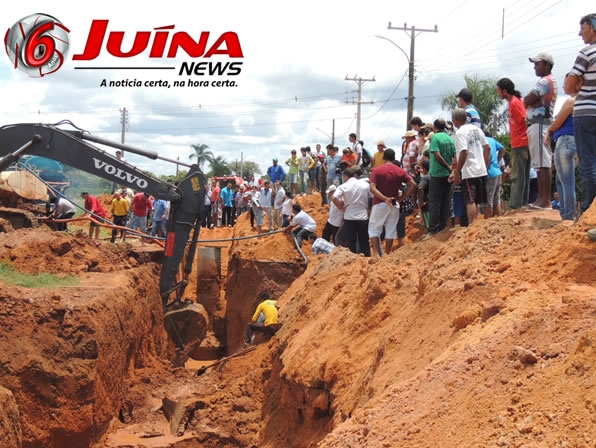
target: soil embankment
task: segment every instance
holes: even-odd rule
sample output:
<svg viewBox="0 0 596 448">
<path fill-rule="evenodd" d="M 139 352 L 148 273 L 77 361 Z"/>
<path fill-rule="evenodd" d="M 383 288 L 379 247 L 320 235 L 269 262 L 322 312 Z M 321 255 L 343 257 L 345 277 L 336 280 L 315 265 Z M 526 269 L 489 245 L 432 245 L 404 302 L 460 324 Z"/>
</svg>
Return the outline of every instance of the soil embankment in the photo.
<svg viewBox="0 0 596 448">
<path fill-rule="evenodd" d="M 421 231 L 410 224 L 408 245 L 375 262 L 340 248 L 329 255 L 312 257 L 306 244 L 307 266 L 284 234 L 236 242 L 224 251 L 221 283 L 225 299 L 217 304 L 218 316 L 225 328 L 219 332 L 230 353 L 238 348 L 261 291 L 266 290 L 279 300 L 283 325 L 277 335 L 251 353 L 229 360 L 196 377 L 194 370 L 172 367 L 161 321 L 161 302 L 157 292 L 158 265 L 106 243 L 95 243 L 80 233 L 66 237 L 41 229 L 0 234 L 0 256 L 22 271 L 72 272 L 82 277 L 81 287 L 48 292 L 1 285 L 0 380 L 0 402 L 8 403 L 0 417 L 10 429 L 0 441 L 1 448 L 20 438 L 23 446 L 203 447 L 366 447 L 595 446 L 596 406 L 596 246 L 585 234 L 596 225 L 595 205 L 572 227 L 563 226 L 556 211 L 519 212 L 456 229 L 434 238 L 416 240 Z M 323 228 L 327 212 L 313 195 L 298 199 Z M 172 432 L 163 412 L 164 399 L 179 404 L 181 426 Z M 236 237 L 254 233 L 245 215 L 233 231 Z M 202 232 L 201 239 L 225 237 L 222 229 Z"/>
</svg>

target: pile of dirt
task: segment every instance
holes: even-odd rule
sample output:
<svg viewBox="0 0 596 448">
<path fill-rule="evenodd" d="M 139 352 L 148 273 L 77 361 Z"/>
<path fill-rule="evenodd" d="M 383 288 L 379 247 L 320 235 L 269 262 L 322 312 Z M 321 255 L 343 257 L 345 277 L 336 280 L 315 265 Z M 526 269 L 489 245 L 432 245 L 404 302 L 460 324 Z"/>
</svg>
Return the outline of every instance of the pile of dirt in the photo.
<svg viewBox="0 0 596 448">
<path fill-rule="evenodd" d="M 312 258 L 307 270 L 280 299 L 285 323 L 277 337 L 278 348 L 272 360 L 280 359 L 266 388 L 275 389 L 280 405 L 264 411 L 270 420 L 262 432 L 259 446 L 307 446 L 316 442 L 320 447 L 371 446 L 594 446 L 596 362 L 596 248 L 585 232 L 596 225 L 595 205 L 572 228 L 562 224 L 556 211 L 531 212 L 521 211 L 497 219 L 476 221 L 473 225 L 410 244 L 375 262 L 338 248 L 330 255 Z"/>
<path fill-rule="evenodd" d="M 129 250 L 130 245 L 122 245 L 118 246 L 87 238 L 85 231 L 81 230 L 74 235 L 69 233 L 51 232 L 46 226 L 36 229 L 31 228 L 5 233 L 0 233 L 0 262 L 10 263 L 18 271 L 32 274 L 45 273 L 65 275 L 75 275 L 85 272 L 102 272 L 106 273 L 138 266 L 143 260 L 138 261 Z"/>
<path fill-rule="evenodd" d="M 0 400 L 14 406 L 0 417 L 4 423 L 18 412 L 24 446 L 268 447 L 453 446 L 469 447 L 492 446 L 595 446 L 596 401 L 593 397 L 596 384 L 596 246 L 585 234 L 596 225 L 595 205 L 573 227 L 563 225 L 556 211 L 520 211 L 426 238 L 409 216 L 407 245 L 376 261 L 337 248 L 329 255 L 312 256 L 309 243 L 302 246 L 309 263 L 298 254 L 290 237 L 283 233 L 238 241 L 222 250 L 222 306 L 228 355 L 241 347 L 244 331 L 262 291 L 268 290 L 281 306 L 282 328 L 270 342 L 262 342 L 255 351 L 229 360 L 197 377 L 194 369 L 175 368 L 167 361 L 173 351 L 164 339 L 157 285 L 158 265 L 133 255 L 123 246 L 89 240 L 84 234 L 66 236 L 37 229 L 0 234 L 0 256 L 28 272 L 45 263 L 49 272 L 82 272 L 82 288 L 54 292 L 1 286 L 3 328 L 0 342 L 0 368 Z M 203 230 L 201 240 L 255 235 L 245 214 L 234 229 Z M 298 202 L 317 220 L 320 234 L 328 215 L 317 194 L 298 198 Z M 69 255 L 76 251 L 99 263 L 78 271 Z M 164 400 L 182 410 L 173 429 L 164 413 Z M 73 247 L 61 256 L 55 251 L 66 244 Z M 12 441 L 20 434 L 13 424 Z M 0 437 L 0 447 L 11 446 Z"/>
</svg>

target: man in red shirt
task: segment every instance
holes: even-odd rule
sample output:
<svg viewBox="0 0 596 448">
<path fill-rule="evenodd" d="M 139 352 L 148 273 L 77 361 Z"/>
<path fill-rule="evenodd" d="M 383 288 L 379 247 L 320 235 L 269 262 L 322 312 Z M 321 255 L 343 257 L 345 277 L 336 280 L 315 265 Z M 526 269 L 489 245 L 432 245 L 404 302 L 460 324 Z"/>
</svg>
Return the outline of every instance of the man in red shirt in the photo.
<svg viewBox="0 0 596 448">
<path fill-rule="evenodd" d="M 105 210 L 99 200 L 95 196 L 91 195 L 87 192 L 82 192 L 81 197 L 85 200 L 84 207 L 86 211 L 82 217 L 93 215 L 92 218 L 102 222 L 105 220 L 106 216 Z M 93 239 L 93 234 L 95 234 L 94 238 L 98 239 L 99 235 L 100 227 L 95 221 L 91 221 L 89 231 L 89 237 Z"/>
<path fill-rule="evenodd" d="M 511 185 L 511 189 L 509 205 L 510 209 L 519 209 L 529 203 L 530 180 L 530 166 L 531 164 L 526 121 L 526 110 L 522 100 L 520 92 L 516 90 L 513 82 L 507 78 L 502 78 L 497 83 L 497 93 L 502 99 L 506 99 L 509 103 L 509 107 L 508 111 L 509 119 L 511 151 L 510 171 Z"/>
<path fill-rule="evenodd" d="M 147 223 L 148 211 L 152 209 L 152 202 L 149 198 L 147 193 L 143 192 L 136 193 L 132 200 L 131 210 L 132 210 L 131 218 L 127 227 L 128 227 L 134 230 L 140 229 L 141 233 L 147 233 Z"/>
<path fill-rule="evenodd" d="M 212 180 L 211 199 L 210 197 L 212 209 L 212 221 L 211 228 L 218 227 L 219 214 L 220 208 L 220 195 L 221 191 L 220 187 L 216 181 L 217 180 Z"/>
<path fill-rule="evenodd" d="M 395 153 L 394 149 L 386 148 L 383 154 L 383 164 L 375 167 L 370 178 L 370 190 L 374 197 L 368 225 L 368 234 L 371 242 L 373 257 L 378 257 L 380 253 L 379 248 L 379 239 L 384 227 L 385 233 L 386 254 L 390 254 L 396 233 L 396 229 L 399 218 L 399 207 L 398 202 L 411 195 L 417 189 L 417 185 L 408 173 L 393 163 L 395 159 Z M 399 198 L 402 183 L 407 184 L 409 188 L 403 198 Z"/>
</svg>

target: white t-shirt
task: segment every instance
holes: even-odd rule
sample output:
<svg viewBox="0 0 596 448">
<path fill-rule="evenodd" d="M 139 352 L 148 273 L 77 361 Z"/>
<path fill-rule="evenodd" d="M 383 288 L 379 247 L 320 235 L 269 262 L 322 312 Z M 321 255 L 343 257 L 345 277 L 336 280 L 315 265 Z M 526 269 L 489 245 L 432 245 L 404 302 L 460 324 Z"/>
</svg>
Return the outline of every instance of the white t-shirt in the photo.
<svg viewBox="0 0 596 448">
<path fill-rule="evenodd" d="M 333 197 L 343 201 L 345 205 L 344 220 L 364 220 L 368 219 L 368 201 L 370 193 L 370 187 L 368 183 L 357 179 L 353 177 L 346 182 L 340 185 L 334 193 Z"/>
<path fill-rule="evenodd" d="M 293 202 L 293 199 L 289 198 L 286 198 L 282 206 L 282 215 L 287 215 L 287 216 L 291 215 Z"/>
<path fill-rule="evenodd" d="M 340 210 L 337 207 L 332 201 L 330 204 L 328 222 L 332 225 L 336 227 L 340 227 L 343 223 L 344 213 Z"/>
<path fill-rule="evenodd" d="M 354 144 L 353 142 L 352 148 L 357 155 L 361 157 L 362 155 L 362 146 L 357 140 Z"/>
<path fill-rule="evenodd" d="M 285 190 L 281 187 L 280 186 L 276 193 L 274 200 L 274 209 L 281 209 L 283 205 L 285 196 Z"/>
<path fill-rule="evenodd" d="M 483 145 L 488 145 L 488 142 L 483 132 L 476 126 L 472 124 L 465 124 L 458 129 L 455 136 L 456 150 L 456 157 L 459 159 L 460 152 L 464 150 L 467 151 L 467 157 L 464 165 L 461 170 L 461 179 L 475 178 L 487 176 L 487 170 L 484 159 L 484 150 Z"/>
<path fill-rule="evenodd" d="M 311 232 L 316 232 L 316 223 L 312 217 L 302 210 L 293 217 L 291 221 L 291 225 L 300 225 L 302 228 Z"/>
</svg>

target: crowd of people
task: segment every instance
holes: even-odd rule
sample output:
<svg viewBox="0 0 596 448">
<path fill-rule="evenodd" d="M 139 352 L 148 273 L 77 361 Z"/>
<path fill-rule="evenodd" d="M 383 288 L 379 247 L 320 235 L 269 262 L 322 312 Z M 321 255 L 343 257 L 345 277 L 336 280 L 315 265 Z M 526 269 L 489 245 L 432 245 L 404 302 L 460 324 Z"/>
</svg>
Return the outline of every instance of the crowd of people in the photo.
<svg viewBox="0 0 596 448">
<path fill-rule="evenodd" d="M 504 146 L 485 131 L 483 120 L 473 103 L 473 92 L 465 87 L 457 95 L 459 106 L 452 113 L 449 121 L 438 118 L 427 124 L 419 116 L 411 119 L 399 153 L 380 140 L 371 155 L 356 134 L 352 132 L 344 149 L 329 143 L 323 151 L 320 144 L 292 149 L 283 164 L 274 157 L 265 177 L 239 183 L 211 180 L 205 195 L 202 227 L 233 226 L 241 213 L 249 212 L 251 225 L 259 234 L 282 228 L 296 236 L 299 246 L 306 240 L 325 253 L 337 246 L 346 246 L 353 252 L 377 257 L 394 249 L 393 241 L 397 238 L 399 247 L 405 243 L 405 216 L 414 213 L 431 236 L 455 225 L 469 226 L 482 212 L 486 218 L 500 215 L 504 179 L 509 178 L 511 187 L 508 205 L 510 209 L 550 209 L 557 192 L 556 206 L 563 221 L 572 222 L 590 206 L 596 195 L 596 14 L 581 17 L 579 34 L 587 46 L 580 51 L 564 82 L 564 90 L 568 97 L 555 117 L 554 110 L 558 92 L 557 82 L 552 73 L 554 58 L 549 52 L 541 52 L 529 59 L 539 80 L 523 98 L 511 79 L 503 77 L 494 86 L 499 96 L 507 101 L 511 149 L 508 158 Z M 169 205 L 164 201 L 153 201 L 143 192 L 133 194 L 124 187 L 115 192 L 111 207 L 114 223 L 146 233 L 148 218 L 153 210 L 152 234 L 165 236 Z M 314 220 L 294 200 L 297 195 L 320 194 L 321 206 L 329 206 L 329 217 L 319 238 Z M 86 209 L 97 217 L 105 219 L 106 213 L 97 198 L 83 192 Z M 582 203 L 577 207 L 575 168 L 578 164 L 581 175 Z M 54 216 L 74 213 L 63 203 L 57 202 Z M 89 235 L 97 237 L 99 229 L 92 223 Z M 553 171 L 557 191 L 552 191 Z M 111 239 L 115 241 L 118 231 L 114 230 Z"/>
<path fill-rule="evenodd" d="M 510 78 L 500 78 L 495 87 L 499 96 L 507 101 L 511 147 L 509 158 L 503 145 L 485 131 L 483 120 L 473 103 L 473 92 L 466 87 L 456 95 L 460 106 L 452 111 L 450 122 L 440 118 L 428 123 L 415 116 L 410 122 L 411 129 L 404 134 L 399 161 L 395 151 L 379 141 L 374 155 L 368 154 L 356 134 L 349 134 L 350 145 L 340 151 L 337 146 L 328 145 L 324 154 L 318 144 L 314 153 L 308 146 L 300 148 L 300 157 L 294 149 L 287 160 L 290 195 L 321 192 L 322 205 L 329 204 L 329 218 L 322 232 L 322 240 L 331 243 L 325 250 L 341 244 L 354 252 L 376 257 L 382 255 L 381 240 L 385 240 L 385 253 L 391 252 L 395 238 L 403 245 L 405 216 L 416 211 L 420 223 L 426 226 L 431 236 L 456 224 L 469 225 L 483 212 L 485 219 L 500 215 L 504 179 L 509 178 L 511 185 L 509 208 L 513 210 L 524 207 L 530 210 L 551 208 L 554 201 L 563 221 L 571 223 L 590 206 L 596 194 L 596 59 L 596 15 L 581 17 L 579 34 L 588 46 L 581 50 L 564 82 L 564 91 L 568 96 L 556 117 L 554 111 L 558 90 L 552 71 L 554 60 L 550 53 L 541 52 L 529 59 L 539 80 L 523 98 Z M 295 205 L 287 223 L 299 240 L 317 242 L 316 225 L 299 206 Z M 275 159 L 267 174 L 276 169 L 280 174 L 275 179 L 274 192 L 287 176 Z M 581 205 L 577 207 L 575 168 L 578 164 L 583 192 Z M 556 190 L 552 190 L 553 170 Z"/>
</svg>

